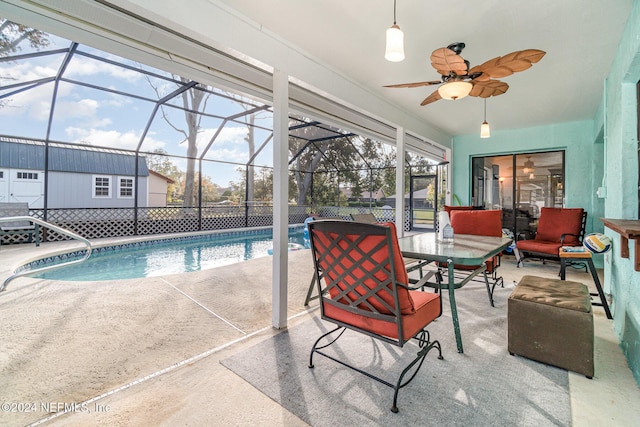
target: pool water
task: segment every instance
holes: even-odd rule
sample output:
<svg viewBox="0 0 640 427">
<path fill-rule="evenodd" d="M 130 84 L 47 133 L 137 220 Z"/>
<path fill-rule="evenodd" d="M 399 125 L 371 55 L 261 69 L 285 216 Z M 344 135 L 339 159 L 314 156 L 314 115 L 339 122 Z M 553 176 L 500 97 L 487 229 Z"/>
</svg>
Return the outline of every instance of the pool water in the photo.
<svg viewBox="0 0 640 427">
<path fill-rule="evenodd" d="M 74 281 L 93 281 L 126 279 L 159 276 L 203 270 L 235 263 L 269 255 L 272 244 L 272 233 L 270 229 L 267 233 L 243 235 L 237 233 L 232 236 L 183 239 L 141 246 L 119 247 L 115 250 L 96 250 L 85 262 L 40 273 L 31 276 L 44 279 Z M 289 230 L 289 242 L 308 247 L 308 240 L 305 245 L 303 229 Z M 32 267 L 43 267 L 42 263 Z M 49 263 L 62 262 L 60 259 Z M 66 261 L 74 258 L 69 256 Z M 83 256 L 82 252 L 76 256 Z"/>
</svg>

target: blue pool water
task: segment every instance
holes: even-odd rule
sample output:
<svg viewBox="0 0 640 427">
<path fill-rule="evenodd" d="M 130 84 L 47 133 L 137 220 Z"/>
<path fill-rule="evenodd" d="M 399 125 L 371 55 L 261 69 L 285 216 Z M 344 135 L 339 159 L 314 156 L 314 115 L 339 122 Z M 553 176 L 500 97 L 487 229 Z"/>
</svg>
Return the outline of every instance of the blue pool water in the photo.
<svg viewBox="0 0 640 427">
<path fill-rule="evenodd" d="M 272 229 L 247 232 L 224 233 L 201 236 L 169 239 L 95 249 L 87 261 L 67 267 L 60 268 L 33 275 L 33 277 L 54 280 L 79 281 L 89 281 L 112 280 L 149 277 L 204 270 L 269 255 L 269 251 L 272 247 Z M 80 257 L 85 253 L 80 250 L 78 253 L 46 259 L 31 264 L 26 268 L 34 268 Z M 289 242 L 305 246 L 303 227 L 289 229 Z"/>
</svg>

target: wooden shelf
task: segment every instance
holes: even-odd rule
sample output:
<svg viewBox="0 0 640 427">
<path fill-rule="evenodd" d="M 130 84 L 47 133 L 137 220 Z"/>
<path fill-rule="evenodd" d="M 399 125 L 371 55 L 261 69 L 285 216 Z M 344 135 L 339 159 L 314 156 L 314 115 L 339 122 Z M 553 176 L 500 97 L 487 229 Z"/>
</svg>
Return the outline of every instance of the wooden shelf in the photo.
<svg viewBox="0 0 640 427">
<path fill-rule="evenodd" d="M 640 220 L 634 220 L 612 219 L 600 218 L 606 227 L 620 234 L 621 238 L 620 256 L 624 258 L 629 258 L 629 244 L 628 240 L 635 240 L 635 254 L 634 265 L 636 271 L 640 271 Z"/>
</svg>

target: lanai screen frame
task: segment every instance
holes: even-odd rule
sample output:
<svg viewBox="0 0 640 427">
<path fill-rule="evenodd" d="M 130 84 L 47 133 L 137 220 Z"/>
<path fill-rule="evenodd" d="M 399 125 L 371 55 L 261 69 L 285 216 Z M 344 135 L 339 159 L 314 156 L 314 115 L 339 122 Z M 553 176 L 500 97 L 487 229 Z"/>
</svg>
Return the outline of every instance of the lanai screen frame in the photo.
<svg viewBox="0 0 640 427">
<path fill-rule="evenodd" d="M 135 150 L 117 149 L 112 152 L 133 152 L 136 158 L 135 167 L 135 190 L 137 195 L 139 190 L 139 173 L 137 161 L 140 155 L 158 155 L 141 149 L 154 120 L 162 107 L 181 109 L 169 102 L 194 87 L 213 96 L 224 97 L 211 87 L 192 80 L 183 81 L 172 78 L 144 69 L 134 67 L 128 64 L 84 51 L 79 43 L 71 41 L 68 47 L 8 56 L 0 58 L 0 64 L 50 55 L 65 55 L 56 74 L 50 77 L 2 86 L 4 93 L 0 94 L 0 100 L 8 99 L 13 95 L 53 82 L 52 98 L 45 136 L 42 140 L 45 147 L 45 188 L 48 188 L 48 144 L 79 146 L 90 149 L 112 150 L 107 147 L 51 140 L 51 133 L 60 83 L 72 84 L 153 103 L 153 107 Z M 174 91 L 156 100 L 133 93 L 121 91 L 115 88 L 87 83 L 65 76 L 65 72 L 75 55 L 80 55 L 134 72 L 142 73 L 147 77 L 166 81 L 177 86 Z M 213 144 L 228 123 L 236 123 L 249 127 L 248 123 L 238 121 L 242 117 L 262 111 L 272 112 L 271 106 L 265 103 L 251 102 L 248 98 L 243 98 L 249 108 L 242 112 L 226 116 L 214 114 L 207 111 L 198 111 L 194 113 L 221 120 L 221 124 L 200 154 L 195 159 L 198 163 L 198 208 L 202 208 L 203 200 L 202 194 L 203 162 Z M 370 175 L 373 168 L 349 138 L 356 137 L 355 133 L 337 129 L 312 119 L 303 124 L 291 126 L 289 130 L 290 138 L 303 138 L 295 131 L 303 127 L 315 127 L 328 135 L 314 139 L 306 139 L 306 144 L 289 159 L 289 166 L 306 150 L 328 140 L 338 140 L 350 144 L 366 167 L 358 170 L 368 170 Z M 224 161 L 223 159 L 205 159 L 214 162 L 229 163 L 244 167 L 246 178 L 250 167 L 272 167 L 253 163 L 259 153 L 272 140 L 273 132 L 264 126 L 252 125 L 269 133 L 254 155 L 244 164 Z M 47 220 L 48 195 L 45 190 L 44 203 L 44 219 Z M 249 201 L 248 186 L 245 186 L 245 206 L 247 210 Z M 138 196 L 133 199 L 136 217 L 139 205 Z M 346 171 L 333 164 L 333 171 L 338 173 Z M 301 117 L 290 114 L 291 121 L 300 121 Z M 169 153 L 169 157 L 188 159 L 187 157 Z M 21 135 L 6 135 L 6 138 L 21 138 Z M 332 160 L 326 157 L 327 163 L 332 164 Z M 411 164 L 407 162 L 407 168 L 411 171 Z M 331 171 L 325 168 L 324 173 Z M 376 190 L 370 187 L 370 192 Z M 312 175 L 319 171 L 312 171 Z"/>
</svg>

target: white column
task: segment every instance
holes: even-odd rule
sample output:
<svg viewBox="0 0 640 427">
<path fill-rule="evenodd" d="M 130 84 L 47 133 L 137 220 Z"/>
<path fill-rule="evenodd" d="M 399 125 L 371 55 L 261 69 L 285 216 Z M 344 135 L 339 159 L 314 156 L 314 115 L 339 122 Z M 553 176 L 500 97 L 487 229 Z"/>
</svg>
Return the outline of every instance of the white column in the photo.
<svg viewBox="0 0 640 427">
<path fill-rule="evenodd" d="M 405 177 L 405 132 L 403 127 L 397 127 L 396 144 L 397 151 L 396 170 L 396 216 L 395 220 L 398 237 L 402 237 L 404 234 L 404 199 Z"/>
<path fill-rule="evenodd" d="M 288 75 L 280 70 L 274 70 L 273 79 L 273 203 L 273 250 L 272 281 L 272 324 L 274 328 L 280 329 L 287 326 L 287 305 L 288 247 L 288 96 Z"/>
</svg>

